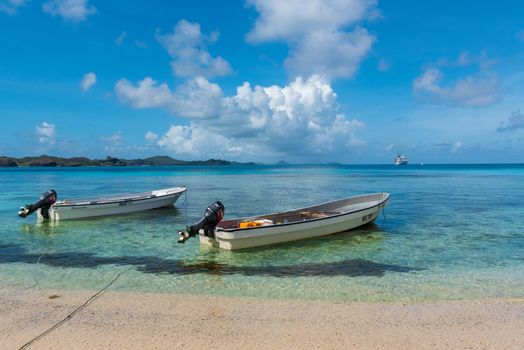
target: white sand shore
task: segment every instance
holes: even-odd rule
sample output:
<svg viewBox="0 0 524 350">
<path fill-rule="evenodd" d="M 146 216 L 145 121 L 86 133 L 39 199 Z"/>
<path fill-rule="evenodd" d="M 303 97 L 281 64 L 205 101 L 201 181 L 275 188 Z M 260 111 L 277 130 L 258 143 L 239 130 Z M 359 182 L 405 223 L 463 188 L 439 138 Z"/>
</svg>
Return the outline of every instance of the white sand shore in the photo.
<svg viewBox="0 0 524 350">
<path fill-rule="evenodd" d="M 403 303 L 335 303 L 316 301 L 289 301 L 200 296 L 106 292 L 51 333 L 31 345 L 30 349 L 275 349 L 516 349 L 524 349 L 524 299 L 504 299 Z M 87 300 L 94 293 L 50 290 L 17 290 L 0 286 L 0 349 L 17 349 L 61 320 Z"/>
</svg>

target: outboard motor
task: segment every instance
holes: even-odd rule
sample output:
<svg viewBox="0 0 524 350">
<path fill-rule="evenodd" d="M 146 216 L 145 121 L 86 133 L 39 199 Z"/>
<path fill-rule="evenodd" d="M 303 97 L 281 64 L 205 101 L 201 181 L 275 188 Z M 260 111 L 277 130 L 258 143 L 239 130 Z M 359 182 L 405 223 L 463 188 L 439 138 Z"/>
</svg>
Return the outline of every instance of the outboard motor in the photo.
<svg viewBox="0 0 524 350">
<path fill-rule="evenodd" d="M 39 209 L 41 209 L 41 214 L 45 219 L 49 219 L 49 213 L 48 211 L 52 204 L 56 202 L 57 198 L 57 194 L 54 189 L 50 189 L 42 194 L 39 200 L 33 204 L 26 204 L 25 207 L 21 207 L 18 213 L 20 217 L 24 218 L 28 216 Z"/>
<path fill-rule="evenodd" d="M 206 210 L 204 216 L 196 223 L 187 227 L 185 232 L 181 231 L 179 233 L 180 237 L 177 243 L 183 243 L 191 237 L 198 235 L 200 230 L 203 229 L 204 235 L 209 237 L 214 238 L 214 229 L 223 218 L 224 216 L 225 207 L 221 202 L 217 201 L 209 206 Z"/>
</svg>

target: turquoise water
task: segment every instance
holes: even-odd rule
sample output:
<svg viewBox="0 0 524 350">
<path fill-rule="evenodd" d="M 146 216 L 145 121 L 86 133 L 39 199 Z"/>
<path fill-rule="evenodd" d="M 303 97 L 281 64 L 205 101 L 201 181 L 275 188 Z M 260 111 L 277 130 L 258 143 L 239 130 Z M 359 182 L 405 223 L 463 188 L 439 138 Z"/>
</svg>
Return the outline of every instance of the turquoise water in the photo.
<svg viewBox="0 0 524 350">
<path fill-rule="evenodd" d="M 37 289 L 52 288 L 92 290 L 104 287 L 118 272 L 130 269 L 110 288 L 125 291 L 229 295 L 266 298 L 319 299 L 342 301 L 434 300 L 496 297 L 524 297 L 524 165 L 476 166 L 472 165 L 432 166 L 411 165 L 399 167 L 389 166 L 252 166 L 194 167 L 38 168 L 0 169 L 0 218 L 3 224 L 0 233 L 0 280 L 2 285 Z M 226 217 L 253 215 L 289 209 L 369 192 L 391 192 L 390 204 L 374 224 L 333 236 L 270 247 L 231 252 L 200 246 L 196 238 L 183 245 L 177 243 L 177 230 L 199 219 L 207 206 L 218 199 L 226 205 Z M 144 191 L 183 184 L 189 188 L 187 198 L 181 197 L 175 207 L 124 216 L 51 224 L 37 224 L 35 216 L 22 220 L 17 215 L 18 206 L 35 201 L 46 189 L 55 188 L 62 199 Z"/>
</svg>

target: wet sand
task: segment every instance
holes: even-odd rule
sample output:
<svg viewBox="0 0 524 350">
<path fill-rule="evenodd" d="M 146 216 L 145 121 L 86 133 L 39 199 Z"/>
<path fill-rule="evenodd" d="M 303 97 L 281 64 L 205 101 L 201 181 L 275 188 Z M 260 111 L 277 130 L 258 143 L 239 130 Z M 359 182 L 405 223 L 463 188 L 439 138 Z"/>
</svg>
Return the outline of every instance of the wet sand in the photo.
<svg viewBox="0 0 524 350">
<path fill-rule="evenodd" d="M 51 332 L 31 345 L 28 349 L 264 349 L 513 349 L 524 349 L 524 299 L 493 299 L 460 301 L 368 303 L 339 303 L 320 301 L 292 301 L 185 295 L 128 293 L 107 291 Z M 47 290 L 22 290 L 0 287 L 0 349 L 18 349 L 32 339 L 62 320 L 92 296 L 95 292 Z"/>
</svg>

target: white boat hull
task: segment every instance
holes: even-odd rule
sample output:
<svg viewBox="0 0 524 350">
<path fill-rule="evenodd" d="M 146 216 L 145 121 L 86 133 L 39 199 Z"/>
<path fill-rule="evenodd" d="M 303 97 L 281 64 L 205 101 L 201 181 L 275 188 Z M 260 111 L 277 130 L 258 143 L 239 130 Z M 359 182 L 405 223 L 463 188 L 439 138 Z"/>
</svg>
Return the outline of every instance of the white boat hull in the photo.
<svg viewBox="0 0 524 350">
<path fill-rule="evenodd" d="M 133 195 L 94 200 L 70 204 L 66 201 L 58 202 L 51 206 L 49 210 L 49 221 L 70 220 L 131 213 L 164 207 L 172 206 L 177 200 L 187 189 L 183 187 L 173 188 L 153 191 L 147 195 L 142 194 L 133 196 Z M 40 220 L 44 220 L 39 210 L 36 212 Z"/>
<path fill-rule="evenodd" d="M 225 230 L 218 227 L 215 230 L 215 237 L 211 238 L 203 235 L 199 236 L 202 244 L 229 250 L 243 249 L 264 246 L 288 242 L 329 235 L 349 230 L 374 221 L 378 216 L 381 209 L 385 207 L 389 194 L 384 194 L 377 200 L 370 201 L 368 207 L 360 205 L 358 209 L 323 218 L 299 222 L 272 225 L 246 229 Z M 320 206 L 303 209 L 320 208 Z"/>
</svg>

